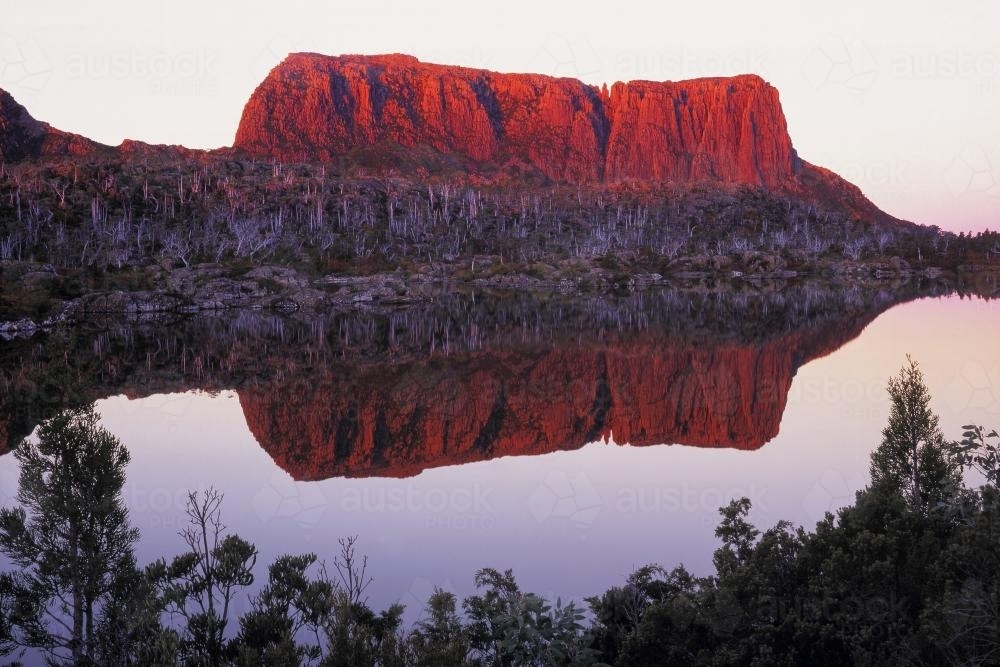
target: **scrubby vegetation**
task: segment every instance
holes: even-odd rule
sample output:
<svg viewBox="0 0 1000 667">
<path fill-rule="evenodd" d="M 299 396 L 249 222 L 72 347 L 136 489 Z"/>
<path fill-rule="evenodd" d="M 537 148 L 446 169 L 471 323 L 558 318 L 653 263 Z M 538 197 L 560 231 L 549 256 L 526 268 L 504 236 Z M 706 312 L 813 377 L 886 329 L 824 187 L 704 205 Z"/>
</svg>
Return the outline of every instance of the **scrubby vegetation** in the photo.
<svg viewBox="0 0 1000 667">
<path fill-rule="evenodd" d="M 973 238 L 905 223 L 863 221 L 766 191 L 743 187 L 713 189 L 641 182 L 597 186 L 513 184 L 438 177 L 368 177 L 357 166 L 265 164 L 210 156 L 164 162 L 51 162 L 4 165 L 0 171 L 0 260 L 39 261 L 66 268 L 122 271 L 161 262 L 182 267 L 205 262 L 273 262 L 326 271 L 365 272 L 480 257 L 479 267 L 512 263 L 521 268 L 570 258 L 665 271 L 681 258 L 734 257 L 733 269 L 800 267 L 823 260 L 854 262 L 898 257 L 914 265 L 954 266 L 989 262 L 1000 256 L 1000 234 L 985 232 Z"/>
<path fill-rule="evenodd" d="M 405 629 L 399 604 L 378 612 L 367 605 L 368 563 L 347 537 L 327 569 L 314 554 L 282 557 L 269 566 L 265 582 L 243 616 L 233 617 L 231 604 L 259 576 L 255 546 L 240 536 L 226 534 L 220 520 L 221 496 L 212 490 L 188 497 L 189 526 L 182 533 L 183 554 L 136 567 L 131 548 L 137 538 L 120 499 L 128 451 L 97 424 L 91 408 L 64 412 L 43 425 L 37 441 L 23 443 L 17 452 L 22 472 L 17 507 L 0 511 L 0 548 L 19 568 L 0 575 L 0 649 L 14 656 L 41 655 L 58 665 L 553 665 L 996 664 L 1000 658 L 1000 618 L 998 612 L 1000 553 L 1000 436 L 971 426 L 959 442 L 948 442 L 939 429 L 919 367 L 911 360 L 888 385 L 892 411 L 871 461 L 871 483 L 850 506 L 828 515 L 810 531 L 782 522 L 763 530 L 749 523 L 750 501 L 737 498 L 721 509 L 714 575 L 698 578 L 683 569 L 651 565 L 638 569 L 624 583 L 586 601 L 586 607 L 549 601 L 520 589 L 513 574 L 485 568 L 474 575 L 479 592 L 461 601 L 440 589 L 431 596 L 421 621 Z M 979 489 L 964 486 L 959 473 L 972 468 L 986 481 Z"/>
</svg>

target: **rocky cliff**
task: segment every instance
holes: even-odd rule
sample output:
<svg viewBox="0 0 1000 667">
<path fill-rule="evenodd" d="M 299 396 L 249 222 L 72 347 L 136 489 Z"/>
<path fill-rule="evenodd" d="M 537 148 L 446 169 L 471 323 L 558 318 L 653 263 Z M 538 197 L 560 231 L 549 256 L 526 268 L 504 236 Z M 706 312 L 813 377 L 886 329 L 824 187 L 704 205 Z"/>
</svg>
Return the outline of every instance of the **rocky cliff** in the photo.
<svg viewBox="0 0 1000 667">
<path fill-rule="evenodd" d="M 679 182 L 710 181 L 775 186 L 788 182 L 797 170 L 799 164 L 788 133 L 777 90 L 758 77 L 749 75 L 730 78 L 699 79 L 675 83 L 640 81 L 614 84 L 606 104 L 610 132 L 607 150 L 603 158 L 605 178 L 609 180 L 636 179 L 669 180 Z"/>
<path fill-rule="evenodd" d="M 16 162 L 21 160 L 48 157 L 83 157 L 109 153 L 112 149 L 78 135 L 61 131 L 33 118 L 24 107 L 5 91 L 0 88 L 0 162 Z"/>
<path fill-rule="evenodd" d="M 617 82 L 608 92 L 572 79 L 529 74 L 502 74 L 484 70 L 428 64 L 404 55 L 331 57 L 314 54 L 292 54 L 266 77 L 246 104 L 233 147 L 249 155 L 293 161 L 330 160 L 366 146 L 424 148 L 459 158 L 474 168 L 514 167 L 554 179 L 579 181 L 645 179 L 693 182 L 702 180 L 774 186 L 790 180 L 798 166 L 775 89 L 755 75 L 676 82 Z"/>
</svg>

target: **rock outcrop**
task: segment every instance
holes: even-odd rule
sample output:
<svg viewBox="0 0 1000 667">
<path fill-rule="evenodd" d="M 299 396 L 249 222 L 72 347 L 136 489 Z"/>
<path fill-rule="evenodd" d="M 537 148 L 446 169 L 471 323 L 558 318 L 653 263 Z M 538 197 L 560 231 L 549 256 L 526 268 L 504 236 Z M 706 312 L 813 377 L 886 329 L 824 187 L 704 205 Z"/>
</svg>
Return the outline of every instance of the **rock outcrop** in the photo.
<svg viewBox="0 0 1000 667">
<path fill-rule="evenodd" d="M 111 148 L 72 133 L 63 132 L 33 118 L 24 107 L 5 91 L 0 88 L 0 162 L 16 162 L 21 160 L 48 157 L 88 157 L 100 154 L 111 154 Z"/>
<path fill-rule="evenodd" d="M 613 84 L 607 104 L 610 134 L 604 162 L 606 180 L 639 179 L 682 182 L 708 181 L 756 185 L 779 186 L 788 182 L 797 170 L 799 163 L 788 133 L 777 90 L 757 76 L 748 75 L 729 78 L 698 79 L 674 83 L 641 81 Z"/>
<path fill-rule="evenodd" d="M 792 177 L 798 166 L 775 89 L 755 75 L 676 82 L 617 82 L 608 92 L 572 79 L 529 74 L 503 74 L 484 70 L 428 64 L 404 55 L 332 57 L 314 54 L 293 54 L 275 68 L 253 93 L 244 110 L 233 148 L 249 155 L 293 161 L 330 160 L 368 146 L 424 148 L 459 158 L 475 168 L 515 167 L 556 180 L 587 181 L 633 179 L 651 179 L 684 182 L 711 181 L 776 186 Z"/>
</svg>

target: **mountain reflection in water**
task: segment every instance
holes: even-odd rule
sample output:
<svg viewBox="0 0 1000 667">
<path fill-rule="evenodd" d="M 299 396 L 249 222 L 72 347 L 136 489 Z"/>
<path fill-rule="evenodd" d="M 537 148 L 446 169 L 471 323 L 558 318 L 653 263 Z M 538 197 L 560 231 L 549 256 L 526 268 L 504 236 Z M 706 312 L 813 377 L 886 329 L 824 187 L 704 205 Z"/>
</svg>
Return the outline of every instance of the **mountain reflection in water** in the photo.
<svg viewBox="0 0 1000 667">
<path fill-rule="evenodd" d="M 0 447 L 13 447 L 41 421 L 62 407 L 122 393 L 131 398 L 191 390 L 236 390 L 251 433 L 278 465 L 299 481 L 335 477 L 409 477 L 424 469 L 501 457 L 575 449 L 600 438 L 635 445 L 670 444 L 756 449 L 777 435 L 792 379 L 801 364 L 830 353 L 860 334 L 869 322 L 895 304 L 936 293 L 934 287 L 827 287 L 810 283 L 774 291 L 746 292 L 683 290 L 643 291 L 624 296 L 453 295 L 433 303 L 399 309 L 287 316 L 248 311 L 156 322 L 101 321 L 30 339 L 0 343 Z"/>
</svg>

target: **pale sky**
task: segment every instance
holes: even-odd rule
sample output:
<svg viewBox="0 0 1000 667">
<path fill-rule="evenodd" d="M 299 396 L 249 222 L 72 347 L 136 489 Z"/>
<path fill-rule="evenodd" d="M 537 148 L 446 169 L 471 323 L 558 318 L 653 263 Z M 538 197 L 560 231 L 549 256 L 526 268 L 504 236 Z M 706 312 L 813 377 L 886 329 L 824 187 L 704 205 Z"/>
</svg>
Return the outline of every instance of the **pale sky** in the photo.
<svg viewBox="0 0 1000 667">
<path fill-rule="evenodd" d="M 270 68 L 289 51 L 314 51 L 328 54 L 405 52 L 424 60 L 510 72 L 527 71 L 577 77 L 594 84 L 633 79 L 668 80 L 749 72 L 760 74 L 779 89 L 794 145 L 802 158 L 833 169 L 859 185 L 878 205 L 896 216 L 957 231 L 1000 227 L 1000 2 L 981 0 L 882 2 L 851 0 L 821 4 L 782 0 L 754 3 L 721 1 L 578 3 L 367 0 L 359 3 L 162 1 L 72 2 L 0 0 L 0 86 L 13 94 L 36 118 L 109 144 L 128 138 L 198 147 L 231 145 L 245 100 Z"/>
</svg>

